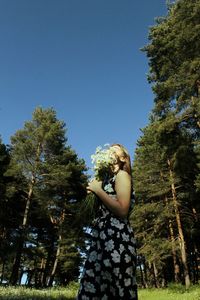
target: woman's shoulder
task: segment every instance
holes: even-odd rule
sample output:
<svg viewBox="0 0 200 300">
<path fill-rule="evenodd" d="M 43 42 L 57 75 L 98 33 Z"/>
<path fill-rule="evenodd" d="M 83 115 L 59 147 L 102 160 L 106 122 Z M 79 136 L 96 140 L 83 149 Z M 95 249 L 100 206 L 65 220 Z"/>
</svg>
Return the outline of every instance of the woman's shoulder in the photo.
<svg viewBox="0 0 200 300">
<path fill-rule="evenodd" d="M 126 186 L 127 188 L 131 188 L 132 190 L 132 180 L 131 175 L 127 172 L 123 170 L 120 170 L 116 175 L 115 184 L 115 188 L 119 187 L 123 187 Z"/>
<path fill-rule="evenodd" d="M 117 173 L 113 174 L 111 175 L 113 176 L 109 176 L 104 180 L 103 185 L 104 186 L 110 184 L 114 186 L 115 186 L 116 182 L 123 181 L 127 181 L 125 180 L 131 181 L 131 176 L 125 171 L 120 169 Z"/>
<path fill-rule="evenodd" d="M 122 170 L 120 169 L 115 176 L 115 178 L 116 180 L 121 178 L 122 179 L 126 179 L 130 180 L 131 178 L 130 174 L 126 171 L 124 170 Z"/>
</svg>

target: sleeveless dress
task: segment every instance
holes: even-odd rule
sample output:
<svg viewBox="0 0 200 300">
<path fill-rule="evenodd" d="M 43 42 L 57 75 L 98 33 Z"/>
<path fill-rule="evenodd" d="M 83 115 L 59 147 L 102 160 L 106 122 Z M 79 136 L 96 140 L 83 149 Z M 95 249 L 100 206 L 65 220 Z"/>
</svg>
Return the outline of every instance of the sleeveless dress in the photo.
<svg viewBox="0 0 200 300">
<path fill-rule="evenodd" d="M 121 218 L 115 215 L 99 200 L 99 207 L 97 216 L 93 222 L 92 237 L 91 244 L 85 264 L 80 283 L 80 288 L 78 293 L 77 300 L 138 300 L 135 274 L 136 270 L 136 243 L 133 232 L 128 220 L 133 204 L 133 199 L 132 199 L 129 211 L 129 215 L 125 218 Z M 113 202 L 116 195 L 115 188 L 114 189 L 116 175 L 103 183 L 103 190 L 113 198 Z"/>
</svg>

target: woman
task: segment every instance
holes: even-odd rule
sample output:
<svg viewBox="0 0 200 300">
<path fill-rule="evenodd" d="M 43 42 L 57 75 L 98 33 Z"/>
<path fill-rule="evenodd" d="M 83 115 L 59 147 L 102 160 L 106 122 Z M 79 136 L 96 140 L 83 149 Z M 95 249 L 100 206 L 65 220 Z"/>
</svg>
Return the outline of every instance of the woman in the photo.
<svg viewBox="0 0 200 300">
<path fill-rule="evenodd" d="M 88 192 L 94 192 L 100 201 L 100 204 L 97 217 L 95 220 L 92 235 L 92 241 L 88 256 L 86 260 L 79 291 L 77 299 L 80 300 L 117 300 L 121 299 L 128 300 L 134 300 L 138 299 L 137 294 L 137 287 L 135 278 L 136 264 L 136 247 L 132 229 L 129 224 L 128 217 L 132 208 L 131 203 L 132 186 L 131 181 L 131 170 L 130 157 L 126 149 L 121 144 L 113 144 L 110 148 L 111 153 L 116 157 L 115 162 L 111 167 L 110 176 L 102 182 L 94 179 L 90 182 L 87 188 Z"/>
</svg>

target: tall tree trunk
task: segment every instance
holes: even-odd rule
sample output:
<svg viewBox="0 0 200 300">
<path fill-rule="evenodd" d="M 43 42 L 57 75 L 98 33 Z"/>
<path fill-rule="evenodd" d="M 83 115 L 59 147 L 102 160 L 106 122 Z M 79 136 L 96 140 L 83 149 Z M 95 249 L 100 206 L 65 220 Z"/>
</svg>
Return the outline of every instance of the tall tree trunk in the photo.
<svg viewBox="0 0 200 300">
<path fill-rule="evenodd" d="M 0 282 L 2 285 L 4 277 L 5 263 L 5 259 L 3 259 L 2 264 L 2 268 L 1 273 L 0 277 L 1 275 L 0 280 Z"/>
<path fill-rule="evenodd" d="M 193 268 L 193 272 L 194 276 L 193 281 L 194 285 L 196 283 L 198 283 L 199 277 L 199 269 L 198 262 L 200 261 L 200 257 L 199 253 L 200 253 L 199 249 L 199 245 L 198 247 L 195 239 L 192 235 L 193 251 L 193 264 L 194 264 Z M 199 223 L 199 219 L 198 214 L 195 208 L 193 206 L 192 210 L 195 223 L 197 224 Z"/>
<path fill-rule="evenodd" d="M 173 203 L 175 214 L 177 224 L 178 232 L 178 237 L 180 250 L 182 263 L 183 264 L 184 274 L 185 284 L 186 288 L 189 288 L 190 284 L 190 280 L 188 267 L 187 262 L 187 256 L 185 242 L 182 226 L 180 215 L 177 198 L 175 184 L 174 177 L 171 164 L 171 162 L 168 158 L 167 162 L 169 167 L 170 180 L 171 184 L 171 189 L 173 201 Z"/>
<path fill-rule="evenodd" d="M 194 284 L 198 283 L 199 279 L 199 263 L 200 261 L 199 252 L 198 250 L 195 242 L 193 242 L 193 275 L 194 273 L 193 278 L 193 284 Z"/>
<path fill-rule="evenodd" d="M 141 280 L 141 284 L 143 288 L 145 288 L 144 275 L 142 267 L 142 263 L 140 259 L 139 265 Z"/>
<path fill-rule="evenodd" d="M 160 286 L 158 278 L 158 271 L 156 266 L 155 261 L 152 263 L 153 267 L 153 271 L 154 279 L 154 283 L 156 288 L 159 288 Z"/>
<path fill-rule="evenodd" d="M 174 270 L 174 279 L 176 283 L 180 282 L 180 268 L 177 259 L 176 249 L 175 244 L 175 240 L 174 231 L 171 218 L 169 218 L 168 225 L 169 229 L 169 233 L 171 242 L 172 251 L 172 255 Z M 169 212 L 169 204 L 168 199 L 165 195 L 165 202 L 168 210 Z"/>
<path fill-rule="evenodd" d="M 52 253 L 54 252 L 54 236 L 52 236 L 50 244 L 48 247 L 48 252 L 46 260 L 44 266 L 43 278 L 42 283 L 42 287 L 47 287 L 49 275 L 49 269 L 50 269 Z"/>
<path fill-rule="evenodd" d="M 140 256 L 140 259 L 138 260 L 141 277 L 141 283 L 143 288 L 148 288 L 147 279 L 146 265 L 144 257 Z"/>
<path fill-rule="evenodd" d="M 62 238 L 61 234 L 60 233 L 58 239 L 58 244 L 55 258 L 51 274 L 49 280 L 48 285 L 50 288 L 53 284 L 53 281 L 54 279 L 57 267 L 58 261 L 60 254 L 61 244 L 60 246 Z"/>
<path fill-rule="evenodd" d="M 20 264 L 21 262 L 21 258 L 25 240 L 26 240 L 27 230 L 27 225 L 28 215 L 30 210 L 30 206 L 33 193 L 33 189 L 36 182 L 36 178 L 37 166 L 38 165 L 42 149 L 41 144 L 39 141 L 36 152 L 36 156 L 34 168 L 34 172 L 32 172 L 32 176 L 28 193 L 25 210 L 23 218 L 21 234 L 17 252 L 13 267 L 11 276 L 10 280 L 10 284 L 12 285 L 16 285 L 18 280 Z"/>
<path fill-rule="evenodd" d="M 148 288 L 149 286 L 148 280 L 147 271 L 146 261 L 144 261 L 144 278 L 145 288 Z"/>
<path fill-rule="evenodd" d="M 172 251 L 172 255 L 174 270 L 174 279 L 176 283 L 180 282 L 180 268 L 177 259 L 176 249 L 175 244 L 175 240 L 174 231 L 171 218 L 169 218 L 168 222 L 169 234 L 171 242 Z M 165 194 L 164 200 L 166 204 L 167 210 L 169 213 L 169 202 L 167 197 Z M 162 180 L 163 181 L 164 181 L 164 177 L 162 173 L 163 172 L 160 172 Z"/>
<path fill-rule="evenodd" d="M 42 258 L 40 266 L 40 276 L 39 277 L 40 287 L 44 286 L 43 285 L 44 272 L 45 268 L 45 260 L 46 259 Z"/>
<path fill-rule="evenodd" d="M 172 224 L 172 220 L 170 218 L 169 220 L 169 229 L 171 242 L 172 248 L 172 254 L 174 270 L 174 279 L 176 283 L 180 282 L 180 267 L 177 260 L 177 256 L 175 246 L 175 239 L 174 232 Z"/>
<path fill-rule="evenodd" d="M 25 285 L 27 285 L 29 288 L 31 285 L 32 279 L 34 274 L 34 270 L 29 270 L 29 271 L 27 275 L 27 279 Z"/>
<path fill-rule="evenodd" d="M 33 192 L 33 188 L 35 183 L 35 179 L 33 176 L 32 179 L 28 194 L 26 202 L 25 212 L 24 213 L 21 231 L 18 244 L 16 256 L 14 262 L 10 279 L 10 284 L 12 285 L 16 285 L 18 281 L 19 276 L 19 272 L 21 260 L 22 253 L 26 236 L 27 222 L 28 214 L 30 209 L 30 205 Z"/>
</svg>

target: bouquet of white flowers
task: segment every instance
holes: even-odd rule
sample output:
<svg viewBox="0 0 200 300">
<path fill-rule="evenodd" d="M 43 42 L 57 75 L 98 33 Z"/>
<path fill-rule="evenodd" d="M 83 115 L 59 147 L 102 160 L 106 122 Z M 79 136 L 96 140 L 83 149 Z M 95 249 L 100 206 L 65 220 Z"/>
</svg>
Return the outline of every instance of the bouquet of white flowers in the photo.
<svg viewBox="0 0 200 300">
<path fill-rule="evenodd" d="M 98 180 L 104 180 L 106 175 L 108 175 L 111 171 L 111 166 L 116 163 L 116 158 L 109 144 L 105 144 L 104 147 L 100 146 L 97 147 L 95 153 L 96 154 L 91 155 L 92 163 L 95 166 L 93 167 L 94 173 L 94 177 Z"/>
<path fill-rule="evenodd" d="M 116 157 L 109 144 L 105 144 L 102 148 L 102 146 L 98 146 L 95 152 L 92 156 L 91 154 L 92 165 L 93 163 L 94 178 L 95 178 L 100 181 L 104 181 L 112 172 L 111 166 L 116 163 Z M 88 219 L 92 220 L 95 216 L 98 205 L 98 199 L 94 193 L 89 193 L 86 198 L 86 201 L 85 201 L 83 210 L 86 212 L 87 218 Z"/>
</svg>

